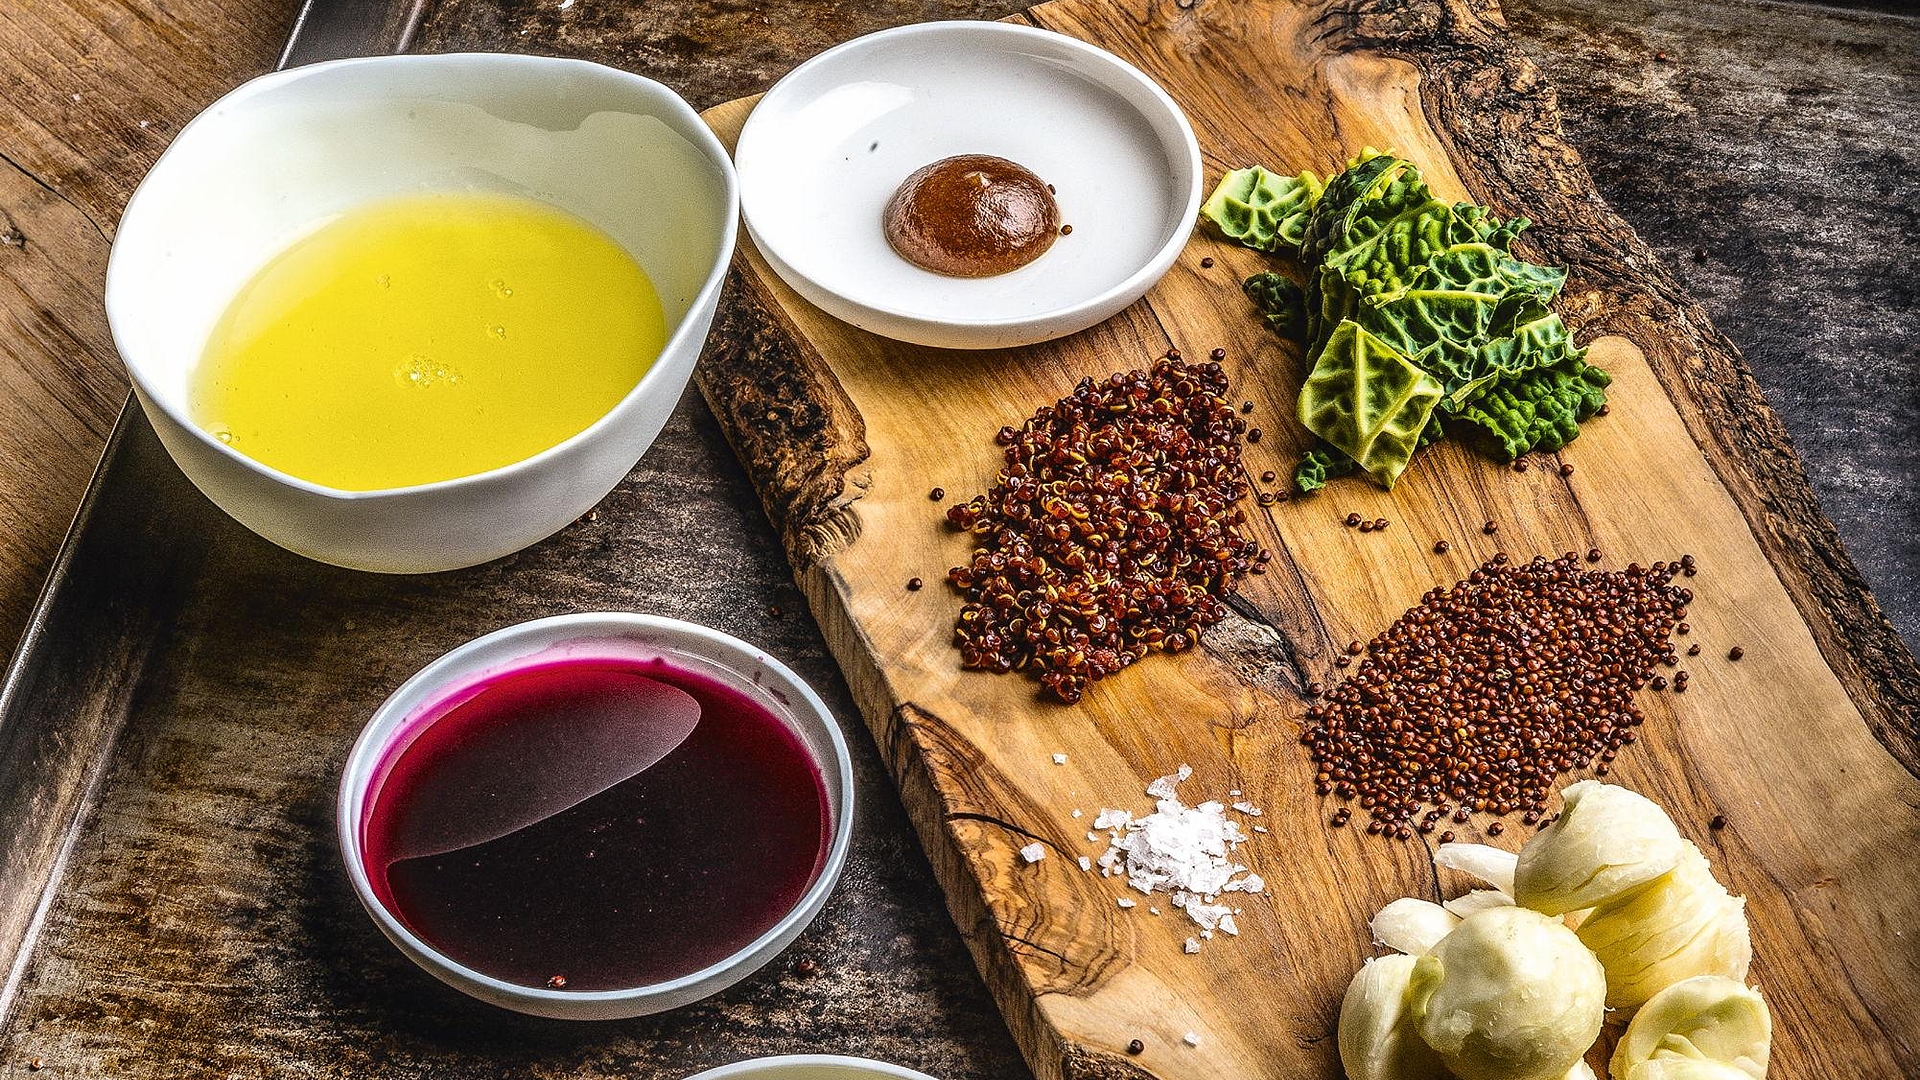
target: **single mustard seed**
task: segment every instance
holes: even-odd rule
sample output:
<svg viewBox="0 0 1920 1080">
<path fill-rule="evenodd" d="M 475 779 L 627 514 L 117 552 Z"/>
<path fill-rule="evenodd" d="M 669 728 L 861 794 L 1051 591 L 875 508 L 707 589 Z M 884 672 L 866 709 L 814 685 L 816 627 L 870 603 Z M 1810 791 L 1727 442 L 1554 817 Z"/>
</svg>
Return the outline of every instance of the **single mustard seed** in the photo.
<svg viewBox="0 0 1920 1080">
<path fill-rule="evenodd" d="M 1355 527 L 1361 524 L 1362 518 L 1356 513 L 1349 513 L 1344 520 L 1345 525 L 1349 527 Z"/>
<path fill-rule="evenodd" d="M 1272 470 L 1266 470 L 1261 475 L 1261 481 L 1267 483 L 1273 483 L 1277 478 L 1277 474 Z"/>
<path fill-rule="evenodd" d="M 1728 651 L 1727 660 L 1736 662 L 1740 661 L 1744 655 L 1744 650 L 1739 646 L 1735 646 Z"/>
<path fill-rule="evenodd" d="M 1710 830 L 1718 831 L 1723 829 L 1728 825 L 1728 820 L 1724 814 L 1716 814 L 1710 819 L 1709 826 Z"/>
<path fill-rule="evenodd" d="M 1701 653 L 1701 645 L 1697 642 L 1689 646 L 1686 655 L 1690 657 L 1697 656 Z"/>
<path fill-rule="evenodd" d="M 1246 440 L 1249 444 L 1258 443 L 1261 439 L 1263 433 L 1261 429 L 1257 428 L 1252 428 L 1246 434 Z"/>
<path fill-rule="evenodd" d="M 1384 518 L 1375 519 L 1373 523 L 1374 531 L 1380 531 L 1385 530 L 1389 524 L 1388 519 Z"/>
<path fill-rule="evenodd" d="M 1227 350 L 1223 347 L 1216 347 L 1211 350 L 1209 355 L 1212 360 L 1217 361 L 1224 360 L 1227 354 Z"/>
<path fill-rule="evenodd" d="M 1434 554 L 1446 555 L 1451 549 L 1450 543 L 1443 539 L 1436 541 L 1433 547 Z"/>
<path fill-rule="evenodd" d="M 1244 400 L 1240 406 L 1240 412 L 1244 414 L 1249 414 L 1254 411 L 1254 403 L 1250 400 Z"/>
<path fill-rule="evenodd" d="M 1492 535 L 1498 531 L 1498 526 L 1496 522 L 1489 520 L 1483 524 L 1482 530 L 1483 534 Z"/>
<path fill-rule="evenodd" d="M 1070 224 L 1063 224 L 1060 228 L 1060 234 L 1064 236 L 1069 235 L 1073 232 L 1073 226 Z"/>
<path fill-rule="evenodd" d="M 1361 521 L 1357 528 L 1362 534 L 1371 533 L 1375 528 L 1375 524 L 1371 521 Z"/>
<path fill-rule="evenodd" d="M 1456 835 L 1453 830 L 1445 830 L 1440 835 L 1439 839 L 1441 843 L 1450 843 L 1454 842 Z"/>
<path fill-rule="evenodd" d="M 1127 1053 L 1131 1055 L 1139 1055 L 1143 1053 L 1145 1048 L 1145 1043 L 1141 1040 L 1136 1038 L 1130 1041 L 1127 1045 Z"/>
<path fill-rule="evenodd" d="M 1523 473 L 1528 471 L 1528 464 L 1524 458 L 1515 460 L 1512 465 L 1513 471 Z"/>
<path fill-rule="evenodd" d="M 1686 622 L 1681 622 L 1676 625 L 1674 632 L 1678 635 L 1683 636 L 1690 634 L 1691 629 L 1690 624 Z"/>
<path fill-rule="evenodd" d="M 563 988 L 567 985 L 568 981 L 564 974 L 553 974 L 547 981 L 548 988 L 558 989 Z"/>
<path fill-rule="evenodd" d="M 1586 555 L 1586 561 L 1590 563 L 1596 563 L 1602 560 L 1602 554 L 1599 548 L 1591 548 Z"/>
<path fill-rule="evenodd" d="M 805 978 L 809 978 L 817 974 L 818 970 L 817 962 L 810 958 L 801 958 L 794 965 L 793 970 L 796 975 Z"/>
<path fill-rule="evenodd" d="M 1208 257 L 1203 257 L 1200 264 L 1203 269 L 1211 269 L 1215 264 L 1215 260 L 1210 256 Z"/>
<path fill-rule="evenodd" d="M 1559 468 L 1559 472 L 1562 477 L 1569 477 L 1574 473 L 1575 469 L 1574 465 L 1570 463 L 1562 463 Z"/>
<path fill-rule="evenodd" d="M 911 577 L 906 584 L 906 588 L 910 591 L 918 591 L 923 587 L 924 583 L 922 579 L 918 577 Z"/>
<path fill-rule="evenodd" d="M 929 497 L 931 501 L 938 502 L 942 500 L 946 494 L 944 488 L 935 486 L 929 493 Z"/>
<path fill-rule="evenodd" d="M 1505 830 L 1504 822 L 1494 821 L 1487 826 L 1487 833 L 1491 836 L 1497 836 L 1502 834 Z"/>
</svg>

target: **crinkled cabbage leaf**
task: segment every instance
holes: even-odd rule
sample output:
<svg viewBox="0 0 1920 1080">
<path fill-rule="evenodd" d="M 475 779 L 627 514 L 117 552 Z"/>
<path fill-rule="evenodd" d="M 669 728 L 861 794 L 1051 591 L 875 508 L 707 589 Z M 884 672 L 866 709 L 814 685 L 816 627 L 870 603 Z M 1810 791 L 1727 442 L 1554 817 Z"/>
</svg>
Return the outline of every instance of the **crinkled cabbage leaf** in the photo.
<svg viewBox="0 0 1920 1080">
<path fill-rule="evenodd" d="M 1487 207 L 1436 199 L 1412 163 L 1369 147 L 1323 185 L 1251 169 L 1230 174 L 1213 199 L 1249 208 L 1240 217 L 1287 223 L 1272 244 L 1241 241 L 1268 251 L 1297 246 L 1308 284 L 1303 290 L 1278 273 L 1257 274 L 1245 288 L 1270 325 L 1287 336 L 1305 336 L 1312 374 L 1302 392 L 1300 415 L 1326 441 L 1301 461 L 1294 480 L 1303 492 L 1357 467 L 1390 487 L 1411 453 L 1454 428 L 1503 461 L 1534 450 L 1558 450 L 1605 402 L 1606 373 L 1588 365 L 1561 318 L 1549 308 L 1566 284 L 1565 270 L 1528 262 L 1511 253 L 1514 239 L 1531 224 L 1525 217 L 1503 218 Z"/>
<path fill-rule="evenodd" d="M 1363 469 L 1390 488 L 1407 465 L 1442 393 L 1442 385 L 1403 353 L 1349 320 L 1338 325 L 1319 353 L 1314 368 L 1301 391 L 1297 413 L 1303 424 L 1327 443 L 1348 455 Z"/>
<path fill-rule="evenodd" d="M 1282 247 L 1297 249 L 1305 232 L 1306 216 L 1321 192 L 1323 184 L 1312 171 L 1304 171 L 1296 176 L 1284 176 L 1256 166 L 1227 173 L 1201 208 L 1201 215 L 1228 237 L 1257 250 L 1272 251 Z"/>
<path fill-rule="evenodd" d="M 1302 288 L 1281 274 L 1266 272 L 1249 277 L 1244 284 L 1245 291 L 1261 312 L 1269 326 L 1289 340 L 1300 340 L 1304 338 L 1307 323 L 1306 296 Z"/>
</svg>

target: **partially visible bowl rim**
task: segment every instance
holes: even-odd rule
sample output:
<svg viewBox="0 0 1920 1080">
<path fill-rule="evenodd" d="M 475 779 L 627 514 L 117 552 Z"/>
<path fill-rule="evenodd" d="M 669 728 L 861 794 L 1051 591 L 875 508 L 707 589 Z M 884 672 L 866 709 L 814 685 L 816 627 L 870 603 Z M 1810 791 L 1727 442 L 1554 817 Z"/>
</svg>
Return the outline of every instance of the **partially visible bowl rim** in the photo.
<svg viewBox="0 0 1920 1080">
<path fill-rule="evenodd" d="M 1089 298 L 1039 312 L 999 318 L 938 317 L 870 302 L 830 287 L 804 271 L 757 230 L 743 188 L 741 206 L 749 237 L 774 267 L 785 267 L 813 287 L 866 311 L 912 324 L 983 330 L 1020 328 L 1095 309 L 1139 288 L 1142 282 L 1163 273 L 1187 243 L 1204 194 L 1204 167 L 1198 141 L 1182 109 L 1156 81 L 1116 54 L 1071 36 L 1047 29 L 992 21 L 946 20 L 913 24 L 875 32 L 837 45 L 800 64 L 767 90 L 746 121 L 736 142 L 735 159 L 752 134 L 765 104 L 798 77 L 842 53 L 872 46 L 879 40 L 959 31 L 1046 39 L 1105 63 L 1142 86 L 1173 120 L 1182 135 L 1192 175 L 1184 213 L 1171 225 L 1166 239 L 1138 269 L 1116 285 Z"/>
<path fill-rule="evenodd" d="M 800 923 L 809 922 L 837 883 L 850 849 L 854 802 L 851 754 L 835 717 L 811 686 L 777 658 L 731 634 L 685 620 L 633 612 L 603 611 L 556 615 L 512 624 L 471 639 L 441 654 L 396 688 L 374 710 L 349 750 L 336 798 L 336 835 L 351 883 L 360 902 L 384 931 L 396 934 L 437 967 L 511 999 L 566 1004 L 628 1001 L 672 994 L 737 969 L 745 959 Z M 582 631 L 577 641 L 593 641 L 596 630 L 669 631 L 688 634 L 746 654 L 798 688 L 803 706 L 824 719 L 834 761 L 817 763 L 824 770 L 831 764 L 840 784 L 841 802 L 825 857 L 812 883 L 781 919 L 749 943 L 702 969 L 667 981 L 614 990 L 572 991 L 527 986 L 497 978 L 458 962 L 417 935 L 373 893 L 360 838 L 360 815 L 349 815 L 350 791 L 364 800 L 367 791 L 346 783 L 356 763 L 366 754 L 383 752 L 398 730 L 376 739 L 373 730 L 385 720 L 395 701 L 416 688 L 447 683 L 445 671 L 461 657 L 495 640 L 575 625 Z M 728 662 L 701 656 L 763 690 L 762 686 Z"/>
<path fill-rule="evenodd" d="M 910 1068 L 874 1059 L 832 1054 L 795 1054 L 769 1056 L 746 1059 L 715 1067 L 691 1076 L 686 1080 L 725 1080 L 733 1076 L 752 1077 L 759 1069 L 791 1066 L 836 1066 L 900 1080 L 935 1080 L 931 1076 Z"/>
<path fill-rule="evenodd" d="M 465 52 L 434 54 L 406 54 L 344 58 L 259 75 L 227 92 L 185 124 L 152 166 L 129 198 L 120 218 L 133 214 L 147 188 L 147 178 L 159 170 L 196 128 L 210 121 L 215 110 L 237 104 L 300 79 L 346 67 L 373 65 L 437 66 L 460 61 L 557 68 L 568 67 L 591 69 L 665 92 L 667 111 L 685 124 L 687 131 L 676 131 L 696 147 L 721 174 L 725 191 L 719 250 L 720 254 L 688 308 L 689 313 L 699 311 L 720 288 L 731 263 L 740 215 L 739 186 L 731 157 L 698 113 L 677 92 L 658 81 L 608 65 L 572 58 L 510 53 Z M 648 389 L 660 368 L 657 362 L 607 411 L 581 431 L 533 455 L 481 472 L 423 484 L 362 490 L 341 489 L 309 481 L 255 460 L 210 435 L 155 392 L 152 382 L 120 341 L 114 303 L 117 280 L 117 244 L 110 251 L 103 300 L 117 353 L 139 395 L 207 446 L 260 475 L 296 490 L 343 501 L 369 500 L 397 495 L 456 490 L 537 466 L 593 436 L 610 423 L 611 415 Z M 684 318 L 661 346 L 660 356 L 683 341 L 692 320 Z"/>
</svg>

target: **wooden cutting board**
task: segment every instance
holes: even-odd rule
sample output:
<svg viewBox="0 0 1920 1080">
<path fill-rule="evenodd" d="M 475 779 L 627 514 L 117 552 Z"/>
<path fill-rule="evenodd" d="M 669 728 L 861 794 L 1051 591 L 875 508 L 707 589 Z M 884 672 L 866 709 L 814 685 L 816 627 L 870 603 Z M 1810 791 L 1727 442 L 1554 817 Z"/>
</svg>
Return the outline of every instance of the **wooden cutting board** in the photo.
<svg viewBox="0 0 1920 1080">
<path fill-rule="evenodd" d="M 1602 549 L 1608 566 L 1696 555 L 1689 693 L 1643 694 L 1647 725 L 1609 777 L 1658 799 L 1750 907 L 1758 981 L 1775 1009 L 1775 1077 L 1906 1076 L 1920 1068 L 1920 795 L 1915 666 L 1821 518 L 1797 458 L 1734 350 L 1600 198 L 1559 128 L 1553 93 L 1507 39 L 1496 11 L 1460 2 L 1058 0 L 1023 18 L 1111 49 L 1158 79 L 1188 113 L 1204 147 L 1209 181 L 1245 163 L 1328 174 L 1364 145 L 1390 147 L 1419 164 L 1437 192 L 1533 218 L 1523 251 L 1573 270 L 1562 309 L 1613 381 L 1611 410 L 1560 455 L 1520 474 L 1445 443 L 1423 453 L 1392 494 L 1358 480 L 1250 513 L 1257 538 L 1277 554 L 1272 572 L 1242 583 L 1257 618 L 1231 616 L 1181 656 L 1157 655 L 1094 686 L 1075 708 L 1041 701 L 1032 680 L 961 671 L 950 638 L 960 600 L 942 579 L 971 549 L 941 512 L 989 485 L 1001 461 L 992 433 L 1064 395 L 1080 377 L 1143 366 L 1172 346 L 1196 356 L 1218 346 L 1265 439 L 1245 450 L 1249 470 L 1288 473 L 1306 440 L 1291 410 L 1304 371 L 1300 351 L 1257 323 L 1237 284 L 1266 260 L 1201 232 L 1149 297 L 1104 325 L 1059 342 L 1015 351 L 955 354 L 887 341 L 838 322 L 791 293 L 744 240 L 728 320 L 699 380 L 760 493 L 921 835 L 952 910 L 1032 1067 L 1042 1078 L 1246 1078 L 1336 1076 L 1334 1026 L 1343 987 L 1371 948 L 1365 922 L 1387 900 L 1436 890 L 1428 848 L 1332 827 L 1299 743 L 1309 681 L 1337 682 L 1336 653 L 1491 556 Z M 1185 955 L 1186 919 L 1117 907 L 1120 884 L 1077 869 L 1091 816 L 1102 806 L 1146 809 L 1145 784 L 1186 763 L 1189 802 L 1242 790 L 1270 829 L 1241 850 L 1270 891 L 1243 901 L 1242 934 Z M 731 141 L 753 102 L 714 108 L 708 121 Z M 1348 512 L 1391 519 L 1387 531 L 1366 536 L 1341 524 Z M 1492 842 L 1512 849 L 1529 833 L 1516 822 Z M 1017 850 L 1038 839 L 1050 855 L 1028 866 Z"/>
</svg>

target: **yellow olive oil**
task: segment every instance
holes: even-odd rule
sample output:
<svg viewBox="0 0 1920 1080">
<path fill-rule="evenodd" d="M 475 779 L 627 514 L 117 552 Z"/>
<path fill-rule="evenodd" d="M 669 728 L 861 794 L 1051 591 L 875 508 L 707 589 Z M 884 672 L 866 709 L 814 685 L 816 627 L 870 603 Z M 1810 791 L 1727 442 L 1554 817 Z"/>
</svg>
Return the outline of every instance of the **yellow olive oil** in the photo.
<svg viewBox="0 0 1920 1080">
<path fill-rule="evenodd" d="M 301 479 L 342 490 L 370 490 L 430 483 L 495 469 L 544 451 L 592 425 L 635 386 L 664 346 L 665 324 L 658 296 L 643 269 L 610 237 L 570 214 L 521 196 L 477 192 L 409 194 L 356 208 L 314 231 L 275 257 L 243 288 L 214 328 L 194 375 L 190 407 L 195 423 L 250 458 Z"/>
</svg>

